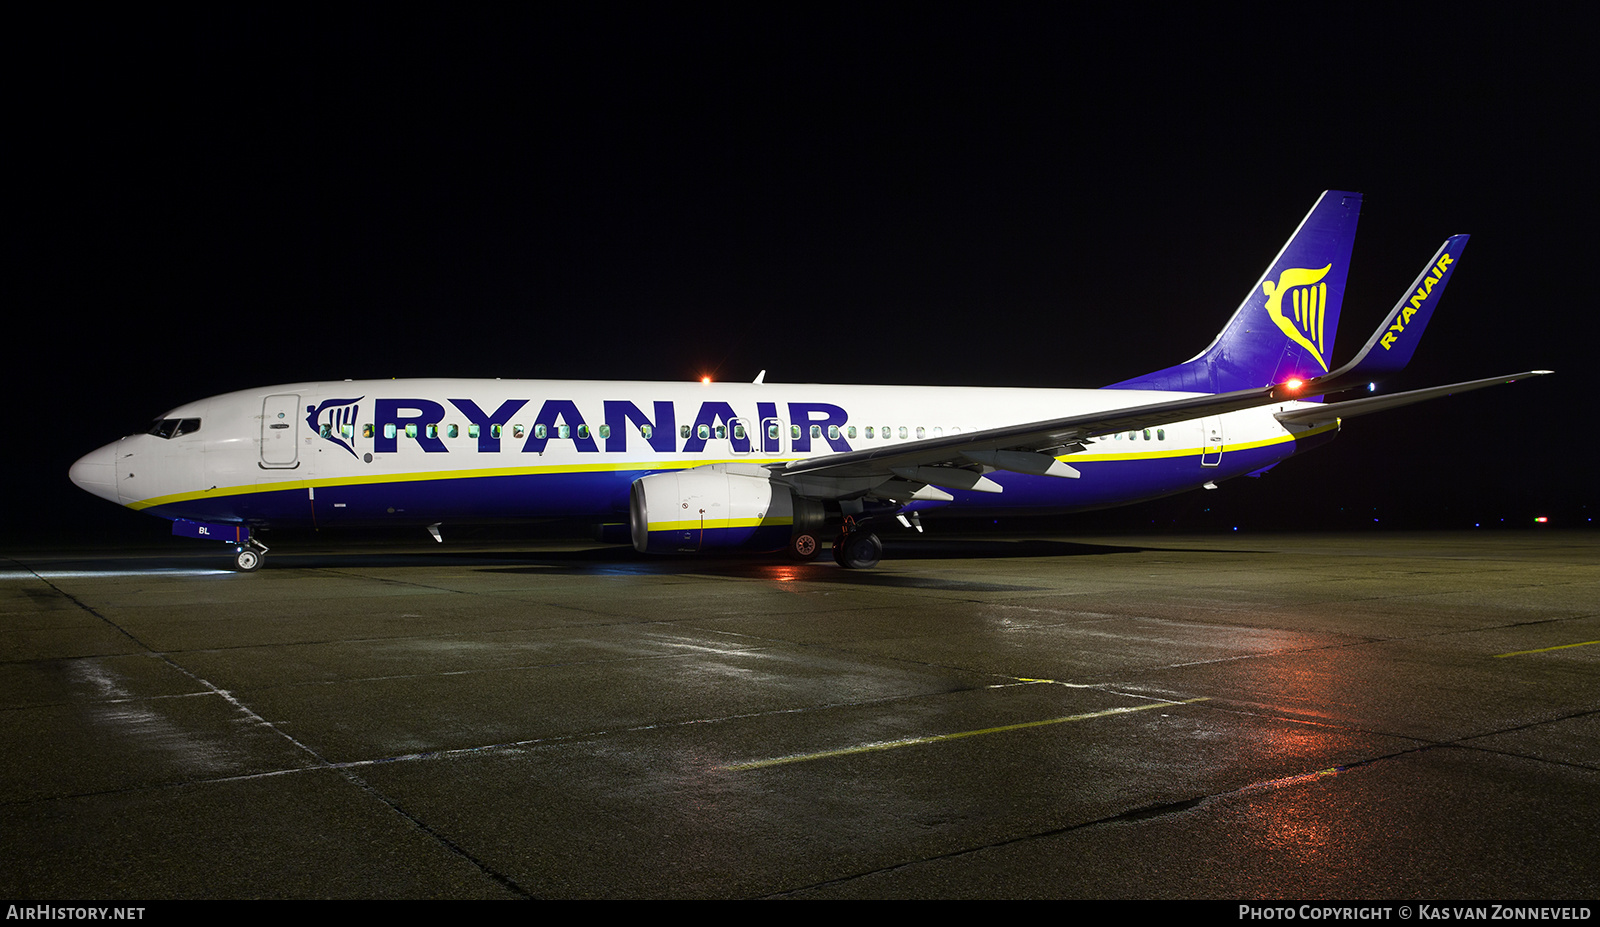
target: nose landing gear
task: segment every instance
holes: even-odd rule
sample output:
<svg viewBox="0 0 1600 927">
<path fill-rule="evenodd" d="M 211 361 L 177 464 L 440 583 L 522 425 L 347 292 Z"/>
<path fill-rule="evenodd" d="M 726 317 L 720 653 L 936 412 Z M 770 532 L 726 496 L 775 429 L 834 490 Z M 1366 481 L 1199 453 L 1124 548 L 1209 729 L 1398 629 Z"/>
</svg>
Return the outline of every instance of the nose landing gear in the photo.
<svg viewBox="0 0 1600 927">
<path fill-rule="evenodd" d="M 236 547 L 234 559 L 236 569 L 242 572 L 251 572 L 257 570 L 261 565 L 268 548 L 253 537 L 248 539 L 242 544 Z"/>
<path fill-rule="evenodd" d="M 211 541 L 224 541 L 234 548 L 234 567 L 241 572 L 253 572 L 259 568 L 268 549 L 265 545 L 251 535 L 251 528 L 245 524 L 209 523 L 180 518 L 173 521 L 172 535 Z"/>
</svg>

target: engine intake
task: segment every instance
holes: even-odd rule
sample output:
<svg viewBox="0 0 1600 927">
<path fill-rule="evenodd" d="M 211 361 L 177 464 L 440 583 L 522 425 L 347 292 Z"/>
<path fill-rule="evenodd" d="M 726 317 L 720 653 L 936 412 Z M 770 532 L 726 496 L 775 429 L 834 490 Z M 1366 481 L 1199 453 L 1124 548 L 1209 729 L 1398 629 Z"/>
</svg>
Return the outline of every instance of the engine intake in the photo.
<svg viewBox="0 0 1600 927">
<path fill-rule="evenodd" d="M 630 491 L 630 531 L 634 549 L 649 553 L 691 552 L 714 548 L 784 549 L 796 527 L 797 501 L 787 487 L 773 482 L 765 469 L 751 466 L 751 472 L 732 471 L 718 466 L 655 474 L 635 480 Z M 820 520 L 820 504 L 798 499 L 803 521 Z"/>
</svg>

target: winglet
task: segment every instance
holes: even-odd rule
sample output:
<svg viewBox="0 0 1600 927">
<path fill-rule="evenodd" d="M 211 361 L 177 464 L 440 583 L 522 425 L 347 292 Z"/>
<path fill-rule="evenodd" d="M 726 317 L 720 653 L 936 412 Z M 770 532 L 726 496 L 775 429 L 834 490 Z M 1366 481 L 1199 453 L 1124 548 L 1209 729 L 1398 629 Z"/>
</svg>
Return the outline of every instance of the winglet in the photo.
<svg viewBox="0 0 1600 927">
<path fill-rule="evenodd" d="M 1470 236 L 1462 234 L 1447 239 L 1365 345 L 1349 363 L 1324 377 L 1308 381 L 1307 386 L 1321 392 L 1331 392 L 1347 388 L 1403 369 L 1412 357 Z"/>
</svg>

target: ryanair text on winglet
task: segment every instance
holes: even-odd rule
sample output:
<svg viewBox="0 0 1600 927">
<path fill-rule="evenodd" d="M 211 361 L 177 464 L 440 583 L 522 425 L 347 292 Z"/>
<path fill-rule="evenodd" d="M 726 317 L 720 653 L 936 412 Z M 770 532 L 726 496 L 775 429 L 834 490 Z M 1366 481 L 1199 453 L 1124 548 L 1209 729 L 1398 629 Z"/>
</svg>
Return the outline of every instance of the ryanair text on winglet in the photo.
<svg viewBox="0 0 1600 927">
<path fill-rule="evenodd" d="M 1447 272 L 1446 268 L 1454 262 L 1452 256 L 1446 252 L 1433 267 L 1406 305 L 1401 308 L 1394 320 L 1380 340 L 1380 344 L 1385 350 L 1389 350 L 1406 326 Z"/>
</svg>

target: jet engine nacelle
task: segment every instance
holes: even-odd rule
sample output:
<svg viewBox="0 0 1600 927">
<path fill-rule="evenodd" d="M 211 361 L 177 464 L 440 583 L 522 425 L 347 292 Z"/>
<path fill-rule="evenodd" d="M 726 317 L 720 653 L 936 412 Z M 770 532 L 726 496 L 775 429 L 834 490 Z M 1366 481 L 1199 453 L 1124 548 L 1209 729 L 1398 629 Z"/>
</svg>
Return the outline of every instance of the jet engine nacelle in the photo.
<svg viewBox="0 0 1600 927">
<path fill-rule="evenodd" d="M 633 546 L 642 553 L 692 552 L 712 548 L 739 547 L 760 550 L 780 550 L 786 548 L 792 535 L 803 523 L 822 522 L 821 504 L 794 497 L 789 487 L 774 482 L 766 469 L 752 466 L 738 469 L 719 465 L 643 476 L 632 484 L 630 499 L 630 527 Z"/>
</svg>

